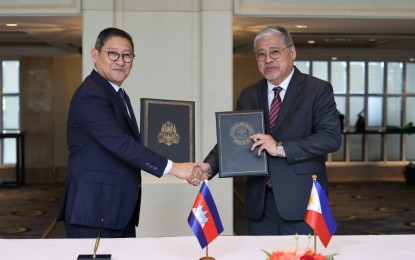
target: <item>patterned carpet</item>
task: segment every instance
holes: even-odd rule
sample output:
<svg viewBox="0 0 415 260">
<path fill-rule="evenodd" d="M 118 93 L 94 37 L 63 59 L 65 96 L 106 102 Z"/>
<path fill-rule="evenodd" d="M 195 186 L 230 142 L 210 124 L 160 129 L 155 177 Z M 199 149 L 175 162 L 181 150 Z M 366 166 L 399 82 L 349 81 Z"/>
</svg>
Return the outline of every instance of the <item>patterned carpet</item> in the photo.
<svg viewBox="0 0 415 260">
<path fill-rule="evenodd" d="M 415 185 L 410 185 L 400 182 L 370 182 L 354 183 L 331 183 L 329 187 L 329 196 L 332 211 L 338 226 L 336 235 L 363 234 L 415 234 Z M 31 184 L 18 188 L 0 188 L 0 238 L 65 238 L 63 224 L 54 222 L 63 190 L 63 184 Z M 243 181 L 235 179 L 234 220 L 234 228 L 235 234 L 246 235 L 246 228 L 243 210 Z"/>
<path fill-rule="evenodd" d="M 380 234 L 415 234 L 415 185 L 409 185 L 402 182 L 353 182 L 351 183 L 331 183 L 329 186 L 329 199 L 331 210 L 338 226 L 335 235 L 357 235 Z M 234 218 L 234 230 L 236 234 L 243 235 L 247 234 L 246 224 L 245 219 L 237 216 L 244 216 L 243 205 L 243 200 L 244 180 L 241 179 L 235 183 Z"/>
<path fill-rule="evenodd" d="M 54 221 L 59 207 L 61 197 L 63 193 L 63 184 L 36 184 L 31 185 L 25 185 L 19 188 L 0 188 L 0 238 L 9 238 L 13 239 L 22 238 L 40 238 L 43 236 L 53 238 L 65 238 L 64 227 L 61 221 L 59 224 Z"/>
</svg>

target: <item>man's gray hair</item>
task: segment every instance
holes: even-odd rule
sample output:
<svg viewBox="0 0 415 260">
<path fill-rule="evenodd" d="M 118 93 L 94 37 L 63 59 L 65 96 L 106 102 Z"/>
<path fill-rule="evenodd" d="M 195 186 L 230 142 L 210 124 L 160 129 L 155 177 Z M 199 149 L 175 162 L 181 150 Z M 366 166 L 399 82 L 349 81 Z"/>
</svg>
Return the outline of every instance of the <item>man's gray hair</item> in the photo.
<svg viewBox="0 0 415 260">
<path fill-rule="evenodd" d="M 256 51 L 256 47 L 259 40 L 272 38 L 275 37 L 279 37 L 282 41 L 283 42 L 285 47 L 289 46 L 294 45 L 292 38 L 287 29 L 281 26 L 268 26 L 260 31 L 256 36 L 254 40 L 254 52 Z"/>
</svg>

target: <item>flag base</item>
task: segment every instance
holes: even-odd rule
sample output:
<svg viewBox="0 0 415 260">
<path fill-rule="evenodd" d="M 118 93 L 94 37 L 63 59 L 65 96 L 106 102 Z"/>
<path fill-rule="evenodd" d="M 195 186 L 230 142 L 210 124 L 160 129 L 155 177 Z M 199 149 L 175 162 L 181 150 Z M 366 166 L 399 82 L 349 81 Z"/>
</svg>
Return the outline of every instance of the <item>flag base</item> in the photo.
<svg viewBox="0 0 415 260">
<path fill-rule="evenodd" d="M 209 256 L 205 257 L 202 257 L 198 260 L 215 260 L 215 258 L 211 257 L 207 257 Z"/>
<path fill-rule="evenodd" d="M 79 255 L 77 259 L 79 260 L 83 259 L 88 260 L 94 260 L 98 259 L 105 260 L 111 260 L 111 254 L 96 254 L 95 256 L 93 255 Z"/>
</svg>

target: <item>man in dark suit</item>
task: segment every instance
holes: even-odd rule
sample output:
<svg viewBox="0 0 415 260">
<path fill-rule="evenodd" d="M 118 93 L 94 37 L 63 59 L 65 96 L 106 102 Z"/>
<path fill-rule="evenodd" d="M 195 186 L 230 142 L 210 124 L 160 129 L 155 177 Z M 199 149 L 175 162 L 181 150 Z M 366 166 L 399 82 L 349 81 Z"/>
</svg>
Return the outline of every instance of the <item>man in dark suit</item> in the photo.
<svg viewBox="0 0 415 260">
<path fill-rule="evenodd" d="M 333 94 L 333 89 L 330 83 L 302 73 L 293 65 L 296 58 L 296 50 L 291 37 L 287 30 L 282 27 L 277 26 L 265 28 L 257 34 L 254 43 L 255 54 L 258 68 L 264 78 L 255 84 L 244 89 L 241 93 L 237 103 L 236 110 L 262 110 L 265 118 L 266 134 L 254 134 L 251 138 L 253 142 L 252 151 L 259 155 L 264 151 L 268 153 L 269 179 L 262 177 L 248 177 L 246 184 L 245 207 L 248 223 L 248 234 L 253 235 L 276 235 L 309 234 L 313 231 L 304 221 L 305 215 L 312 186 L 312 175 L 316 174 L 319 182 L 327 192 L 327 178 L 325 162 L 326 155 L 339 149 L 341 142 L 341 135 L 339 117 Z M 218 154 L 217 145 L 201 163 L 196 163 L 195 171 L 213 176 L 219 171 Z"/>
<path fill-rule="evenodd" d="M 69 148 L 68 169 L 65 191 L 59 212 L 58 221 L 64 220 L 67 236 L 71 238 L 93 238 L 97 236 L 101 220 L 103 221 L 102 237 L 135 237 L 135 227 L 138 223 L 141 197 L 141 177 L 140 170 L 144 170 L 159 178 L 166 174 L 172 174 L 180 178 L 190 178 L 194 163 L 175 163 L 155 153 L 143 146 L 141 142 L 137 122 L 129 98 L 121 87 L 123 82 L 129 74 L 132 67 L 134 56 L 134 46 L 131 36 L 124 31 L 116 28 L 108 28 L 101 31 L 91 52 L 94 68 L 75 92 L 70 105 L 67 126 L 67 139 Z"/>
</svg>

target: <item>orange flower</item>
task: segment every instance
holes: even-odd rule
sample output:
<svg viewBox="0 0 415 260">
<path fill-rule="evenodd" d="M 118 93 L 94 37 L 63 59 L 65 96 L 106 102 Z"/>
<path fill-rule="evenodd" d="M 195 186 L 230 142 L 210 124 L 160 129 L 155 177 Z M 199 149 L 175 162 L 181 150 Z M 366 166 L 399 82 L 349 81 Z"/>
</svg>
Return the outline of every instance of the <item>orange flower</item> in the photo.
<svg viewBox="0 0 415 260">
<path fill-rule="evenodd" d="M 302 256 L 301 256 L 300 260 L 325 260 L 326 258 L 326 257 L 320 254 L 313 253 L 311 250 L 309 250 Z"/>
<path fill-rule="evenodd" d="M 332 257 L 337 254 L 335 254 L 327 256 L 327 257 L 321 254 L 318 254 L 313 252 L 309 249 L 305 250 L 307 251 L 297 252 L 293 251 L 290 249 L 282 251 L 281 250 L 275 251 L 270 254 L 265 251 L 263 252 L 266 252 L 268 256 L 267 260 L 321 260 L 332 259 Z"/>
<path fill-rule="evenodd" d="M 274 251 L 270 256 L 268 259 L 269 260 L 299 260 L 299 256 L 294 252 L 288 252 L 278 251 Z"/>
</svg>

